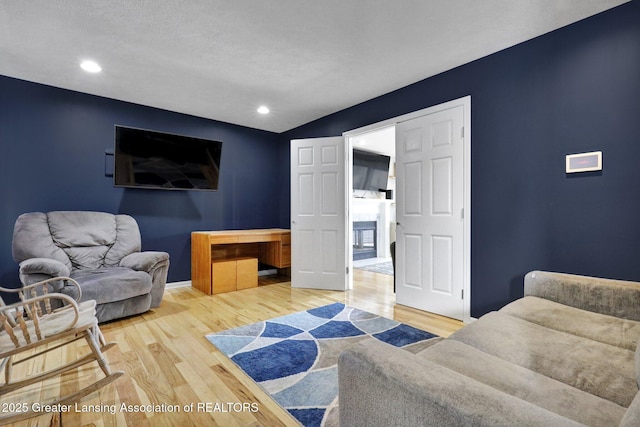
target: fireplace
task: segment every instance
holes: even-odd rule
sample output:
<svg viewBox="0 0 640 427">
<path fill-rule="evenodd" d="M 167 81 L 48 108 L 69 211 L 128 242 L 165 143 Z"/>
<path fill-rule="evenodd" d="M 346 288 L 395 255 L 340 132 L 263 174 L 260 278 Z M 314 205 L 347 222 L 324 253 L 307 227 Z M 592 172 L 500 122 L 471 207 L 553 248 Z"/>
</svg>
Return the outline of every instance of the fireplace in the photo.
<svg viewBox="0 0 640 427">
<path fill-rule="evenodd" d="M 377 221 L 353 221 L 353 260 L 358 260 L 370 258 L 375 258 L 377 255 Z"/>
</svg>

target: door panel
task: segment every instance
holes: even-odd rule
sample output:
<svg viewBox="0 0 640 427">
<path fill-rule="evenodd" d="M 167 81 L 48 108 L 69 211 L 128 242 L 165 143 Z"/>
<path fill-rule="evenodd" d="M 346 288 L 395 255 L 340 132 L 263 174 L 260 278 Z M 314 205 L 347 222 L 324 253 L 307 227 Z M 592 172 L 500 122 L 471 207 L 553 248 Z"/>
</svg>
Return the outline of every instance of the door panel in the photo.
<svg viewBox="0 0 640 427">
<path fill-rule="evenodd" d="M 451 296 L 453 295 L 452 270 L 453 264 L 452 256 L 453 240 L 451 236 L 432 236 L 432 247 L 433 261 L 431 267 L 433 272 L 431 280 L 432 287 L 432 291 Z"/>
<path fill-rule="evenodd" d="M 314 211 L 314 197 L 313 174 L 300 174 L 298 178 L 299 187 L 298 196 L 298 211 L 299 215 L 312 216 Z"/>
<path fill-rule="evenodd" d="M 346 209 L 346 170 L 344 137 L 292 140 L 291 145 L 291 228 L 292 250 L 291 259 L 292 287 L 340 290 L 347 290 L 347 249 L 348 241 L 346 233 L 347 214 Z"/>
<path fill-rule="evenodd" d="M 417 215 L 421 215 L 423 203 L 422 200 L 423 196 L 422 185 L 422 162 L 409 162 L 404 165 L 405 173 L 404 171 L 405 178 L 403 184 L 404 194 L 410 195 L 412 196 L 404 198 L 404 203 L 401 205 L 404 216 Z"/>
<path fill-rule="evenodd" d="M 464 205 L 464 183 L 463 106 L 457 106 L 399 123 L 396 127 L 397 149 L 396 155 L 397 183 L 404 190 L 398 193 L 397 208 L 397 255 L 399 262 L 396 280 L 398 303 L 460 319 L 464 318 L 464 306 L 462 297 L 464 266 L 464 222 L 462 216 L 462 209 Z"/>
<path fill-rule="evenodd" d="M 432 161 L 432 192 L 433 196 L 432 211 L 432 215 L 452 215 L 452 206 L 453 202 L 452 197 L 452 166 L 453 160 L 450 156 L 446 158 L 434 159 Z"/>
<path fill-rule="evenodd" d="M 336 199 L 336 194 L 340 192 L 338 188 L 339 182 L 338 175 L 334 172 L 322 174 L 322 202 L 321 207 L 322 215 L 327 216 L 339 216 L 338 208 L 338 202 Z"/>
<path fill-rule="evenodd" d="M 423 264 L 420 262 L 412 262 L 414 258 L 419 259 L 423 259 L 423 255 L 422 250 L 423 246 L 422 242 L 423 238 L 422 235 L 418 235 L 404 234 L 404 243 L 403 248 L 405 253 L 413 254 L 411 257 L 406 256 L 402 257 L 403 265 L 405 274 L 403 275 L 405 279 L 403 284 L 408 287 L 412 287 L 420 290 L 422 286 L 422 270 Z"/>
</svg>

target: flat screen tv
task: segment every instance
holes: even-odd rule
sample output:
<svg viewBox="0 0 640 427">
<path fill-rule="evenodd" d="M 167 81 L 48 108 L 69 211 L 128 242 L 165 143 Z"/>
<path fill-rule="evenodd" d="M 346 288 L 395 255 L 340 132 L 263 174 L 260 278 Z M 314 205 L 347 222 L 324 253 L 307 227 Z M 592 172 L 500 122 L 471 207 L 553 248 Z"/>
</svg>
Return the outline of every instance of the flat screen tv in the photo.
<svg viewBox="0 0 640 427">
<path fill-rule="evenodd" d="M 220 166 L 222 142 L 218 141 L 120 126 L 115 126 L 114 172 L 114 186 L 122 187 L 152 188 L 174 190 L 217 190 Z"/>
<path fill-rule="evenodd" d="M 390 157 L 385 155 L 354 149 L 353 152 L 353 190 L 363 190 L 379 192 L 386 190 L 389 176 Z"/>
</svg>

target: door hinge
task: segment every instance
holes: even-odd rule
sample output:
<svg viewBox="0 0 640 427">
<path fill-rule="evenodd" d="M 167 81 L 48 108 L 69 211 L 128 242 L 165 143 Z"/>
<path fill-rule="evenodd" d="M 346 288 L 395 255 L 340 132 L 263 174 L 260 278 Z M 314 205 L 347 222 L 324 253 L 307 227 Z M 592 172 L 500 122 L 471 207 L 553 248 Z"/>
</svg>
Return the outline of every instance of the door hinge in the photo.
<svg viewBox="0 0 640 427">
<path fill-rule="evenodd" d="M 465 300 L 464 299 L 464 289 L 462 289 L 461 292 L 461 299 Z"/>
<path fill-rule="evenodd" d="M 460 212 L 461 219 L 464 219 L 464 208 L 461 208 L 461 214 Z"/>
<path fill-rule="evenodd" d="M 349 272 L 349 267 L 346 267 L 346 273 L 348 276 Z"/>
<path fill-rule="evenodd" d="M 462 127 L 461 128 L 461 138 L 464 138 L 465 135 L 463 134 L 465 133 L 464 130 L 466 128 Z"/>
</svg>

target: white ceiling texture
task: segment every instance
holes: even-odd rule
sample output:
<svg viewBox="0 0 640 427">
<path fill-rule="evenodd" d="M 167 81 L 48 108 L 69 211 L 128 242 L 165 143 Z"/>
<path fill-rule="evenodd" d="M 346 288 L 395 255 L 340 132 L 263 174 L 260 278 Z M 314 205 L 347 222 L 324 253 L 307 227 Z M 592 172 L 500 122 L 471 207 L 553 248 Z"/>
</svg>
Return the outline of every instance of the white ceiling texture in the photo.
<svg viewBox="0 0 640 427">
<path fill-rule="evenodd" d="M 82 92 L 275 132 L 282 132 L 567 25 L 626 2 L 619 0 L 235 0 L 0 0 L 0 74 Z M 92 59 L 103 67 L 102 73 L 88 74 L 78 67 L 83 59 Z M 268 115 L 257 114 L 256 108 L 264 104 L 272 110 Z"/>
</svg>

